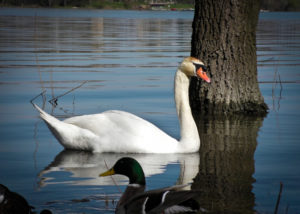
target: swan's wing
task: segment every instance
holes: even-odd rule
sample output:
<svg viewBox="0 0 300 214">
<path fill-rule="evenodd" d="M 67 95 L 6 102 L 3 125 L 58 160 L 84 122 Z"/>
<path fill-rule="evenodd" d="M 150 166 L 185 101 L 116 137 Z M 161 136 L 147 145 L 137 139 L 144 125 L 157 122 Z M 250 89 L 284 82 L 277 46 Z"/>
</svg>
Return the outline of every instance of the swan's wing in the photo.
<svg viewBox="0 0 300 214">
<path fill-rule="evenodd" d="M 69 118 L 63 121 L 66 123 L 72 124 L 82 128 L 87 129 L 91 131 L 97 135 L 103 135 L 104 132 L 117 132 L 134 133 L 138 129 L 144 128 L 148 129 L 150 128 L 159 129 L 149 122 L 139 117 L 127 112 L 114 110 L 110 110 L 99 114 L 95 114 L 78 116 Z"/>
<path fill-rule="evenodd" d="M 97 152 L 139 153 L 174 153 L 178 151 L 178 141 L 165 133 L 151 123 L 130 113 L 121 111 L 107 111 L 100 114 L 77 116 L 61 121 L 50 115 L 34 104 L 34 106 L 40 113 L 40 117 L 44 120 L 51 131 L 58 140 L 65 148 L 70 149 L 87 150 Z"/>
<path fill-rule="evenodd" d="M 151 123 L 139 117 L 127 112 L 114 110 L 108 111 L 99 114 L 78 116 L 67 119 L 63 122 L 75 125 L 81 128 L 89 130 L 99 137 L 101 148 L 99 147 L 99 151 L 106 152 L 139 153 L 139 152 L 143 153 L 148 152 L 152 153 L 163 152 L 172 152 L 175 147 L 177 142 L 176 140 L 165 133 Z"/>
</svg>

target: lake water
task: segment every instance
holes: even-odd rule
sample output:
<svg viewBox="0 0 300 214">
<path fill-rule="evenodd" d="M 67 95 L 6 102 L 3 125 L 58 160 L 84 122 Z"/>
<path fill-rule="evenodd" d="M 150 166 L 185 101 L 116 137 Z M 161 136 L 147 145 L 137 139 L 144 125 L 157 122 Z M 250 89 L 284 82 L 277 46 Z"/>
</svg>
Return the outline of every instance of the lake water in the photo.
<svg viewBox="0 0 300 214">
<path fill-rule="evenodd" d="M 117 11 L 64 9 L 18 9 L 0 8 L 0 179 L 0 183 L 23 195 L 38 211 L 45 208 L 50 209 L 55 213 L 113 213 L 117 201 L 127 183 L 125 177 L 116 177 L 117 187 L 110 178 L 99 178 L 98 174 L 106 170 L 105 161 L 110 168 L 116 160 L 125 155 L 115 154 L 92 154 L 84 152 L 65 151 L 52 135 L 30 103 L 31 99 L 50 113 L 61 118 L 77 115 L 101 112 L 110 109 L 117 109 L 131 112 L 152 122 L 174 137 L 179 138 L 179 128 L 173 98 L 173 75 L 182 58 L 189 55 L 193 12 L 143 11 Z M 279 192 L 280 182 L 284 184 L 277 213 L 300 213 L 300 132 L 300 13 L 261 13 L 257 35 L 258 77 L 262 93 L 270 110 L 266 118 L 243 117 L 206 119 L 198 121 L 202 144 L 200 153 L 191 155 L 178 154 L 166 155 L 130 155 L 140 161 L 146 172 L 148 189 L 157 188 L 182 183 L 193 182 L 192 187 L 203 191 L 199 198 L 201 206 L 211 213 L 274 213 Z M 56 106 L 47 101 L 60 95 Z"/>
</svg>

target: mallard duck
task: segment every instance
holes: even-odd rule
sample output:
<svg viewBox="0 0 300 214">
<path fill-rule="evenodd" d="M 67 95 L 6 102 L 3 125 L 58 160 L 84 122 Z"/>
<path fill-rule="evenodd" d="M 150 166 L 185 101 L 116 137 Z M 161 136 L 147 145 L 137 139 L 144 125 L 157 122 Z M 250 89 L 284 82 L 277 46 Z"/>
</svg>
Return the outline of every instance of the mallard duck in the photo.
<svg viewBox="0 0 300 214">
<path fill-rule="evenodd" d="M 186 185 L 181 185 L 175 186 L 159 189 L 147 191 L 145 192 L 146 183 L 144 173 L 142 168 L 138 162 L 134 159 L 129 157 L 126 157 L 119 159 L 111 169 L 99 175 L 100 176 L 107 176 L 117 174 L 123 175 L 129 177 L 129 183 L 125 191 L 121 197 L 117 205 L 116 209 L 116 213 L 120 214 L 125 213 L 136 213 L 134 214 L 143 213 L 151 214 L 158 213 L 170 213 L 193 212 L 197 212 L 200 208 L 197 202 L 193 198 L 200 194 L 198 191 L 184 190 L 179 190 Z"/>
<path fill-rule="evenodd" d="M 192 57 L 188 57 L 180 64 L 175 75 L 174 87 L 176 108 L 180 124 L 181 139 L 179 141 L 170 136 L 151 123 L 139 117 L 127 112 L 114 110 L 104 112 L 99 114 L 85 115 L 73 117 L 61 121 L 50 115 L 34 104 L 33 105 L 39 112 L 41 117 L 45 122 L 51 131 L 64 148 L 68 149 L 83 150 L 98 152 L 133 153 L 190 153 L 197 152 L 200 147 L 200 140 L 197 128 L 193 118 L 189 102 L 189 87 L 191 77 L 196 76 L 209 83 L 210 79 L 205 72 L 207 70 L 202 61 Z"/>
<path fill-rule="evenodd" d="M 2 184 L 0 184 L 0 213 L 3 214 L 26 214 L 37 213 L 33 211 L 34 207 L 29 205 L 25 198 L 19 194 L 14 192 L 11 192 L 7 187 Z M 52 212 L 48 210 L 43 210 L 42 209 L 41 214 L 51 214 Z"/>
</svg>

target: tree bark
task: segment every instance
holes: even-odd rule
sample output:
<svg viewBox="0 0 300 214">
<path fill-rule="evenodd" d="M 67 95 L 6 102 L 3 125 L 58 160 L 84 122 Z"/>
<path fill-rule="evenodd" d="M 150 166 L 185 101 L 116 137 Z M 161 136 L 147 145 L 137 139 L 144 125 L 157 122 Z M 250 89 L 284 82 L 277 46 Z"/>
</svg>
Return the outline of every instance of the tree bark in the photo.
<svg viewBox="0 0 300 214">
<path fill-rule="evenodd" d="M 201 112 L 217 114 L 244 113 L 249 113 L 263 115 L 267 113 L 268 108 L 264 101 L 259 88 L 257 78 L 256 37 L 256 27 L 258 19 L 260 5 L 258 0 L 195 0 L 195 11 L 193 23 L 193 27 L 191 56 L 201 59 L 208 67 L 208 74 L 211 78 L 212 82 L 209 84 L 193 79 L 191 83 L 190 94 L 190 101 L 193 112 Z"/>
</svg>

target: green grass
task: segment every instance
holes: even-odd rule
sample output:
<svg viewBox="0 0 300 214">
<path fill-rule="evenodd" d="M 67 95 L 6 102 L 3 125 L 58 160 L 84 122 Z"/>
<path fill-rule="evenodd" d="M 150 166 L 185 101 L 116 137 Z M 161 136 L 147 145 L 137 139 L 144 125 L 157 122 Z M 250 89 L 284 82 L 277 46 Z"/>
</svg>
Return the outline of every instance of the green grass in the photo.
<svg viewBox="0 0 300 214">
<path fill-rule="evenodd" d="M 182 9 L 187 9 L 194 8 L 194 5 L 192 4 L 173 4 L 172 3 L 171 8 Z"/>
<path fill-rule="evenodd" d="M 137 3 L 129 3 L 131 4 L 124 2 L 118 2 L 100 1 L 93 1 L 92 4 L 86 6 L 88 7 L 100 9 L 134 9 L 138 8 L 139 4 Z"/>
</svg>

